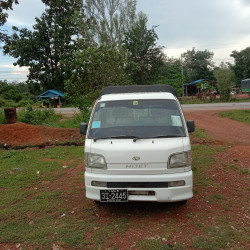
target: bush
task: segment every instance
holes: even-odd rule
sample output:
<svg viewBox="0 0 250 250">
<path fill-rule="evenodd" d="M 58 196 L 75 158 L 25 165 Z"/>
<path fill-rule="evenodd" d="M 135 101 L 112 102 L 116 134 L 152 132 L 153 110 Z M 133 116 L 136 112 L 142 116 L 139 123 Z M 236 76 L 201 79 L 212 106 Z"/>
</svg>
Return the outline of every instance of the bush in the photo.
<svg viewBox="0 0 250 250">
<path fill-rule="evenodd" d="M 70 118 L 64 119 L 55 125 L 56 127 L 65 128 L 78 128 L 79 130 L 80 123 L 83 122 L 83 118 L 82 114 L 75 114 L 73 118 Z"/>
<path fill-rule="evenodd" d="M 18 102 L 17 106 L 20 107 L 24 107 L 29 106 L 34 104 L 34 102 L 30 99 L 22 99 L 22 100 Z"/>
<path fill-rule="evenodd" d="M 18 105 L 12 100 L 7 100 L 0 96 L 0 107 L 5 107 L 12 108 L 10 107 L 15 107 Z"/>
<path fill-rule="evenodd" d="M 29 124 L 38 125 L 49 125 L 49 123 L 51 123 L 55 122 L 62 117 L 60 116 L 62 115 L 56 115 L 53 109 L 33 109 L 31 105 L 30 105 L 24 110 L 20 110 L 18 113 L 18 121 L 21 122 Z"/>
<path fill-rule="evenodd" d="M 98 98 L 100 90 L 96 90 L 91 92 L 83 96 L 79 96 L 74 98 L 69 98 L 68 100 L 74 104 L 74 105 L 80 109 L 82 117 L 82 121 L 88 123 L 91 113 L 91 108 L 96 99 Z"/>
<path fill-rule="evenodd" d="M 0 96 L 0 107 L 5 107 L 7 102 L 6 101 L 3 97 Z"/>
<path fill-rule="evenodd" d="M 2 109 L 0 109 L 0 124 L 5 124 L 6 123 L 5 119 L 4 110 Z"/>
</svg>

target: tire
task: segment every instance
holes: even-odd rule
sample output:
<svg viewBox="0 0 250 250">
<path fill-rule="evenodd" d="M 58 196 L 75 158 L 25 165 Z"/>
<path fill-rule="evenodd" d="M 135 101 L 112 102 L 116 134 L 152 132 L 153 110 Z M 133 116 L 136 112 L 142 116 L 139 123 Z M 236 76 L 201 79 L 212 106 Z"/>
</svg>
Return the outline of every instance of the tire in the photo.
<svg viewBox="0 0 250 250">
<path fill-rule="evenodd" d="M 178 202 L 177 203 L 181 205 L 186 205 L 187 204 L 187 200 L 183 200 Z"/>
</svg>

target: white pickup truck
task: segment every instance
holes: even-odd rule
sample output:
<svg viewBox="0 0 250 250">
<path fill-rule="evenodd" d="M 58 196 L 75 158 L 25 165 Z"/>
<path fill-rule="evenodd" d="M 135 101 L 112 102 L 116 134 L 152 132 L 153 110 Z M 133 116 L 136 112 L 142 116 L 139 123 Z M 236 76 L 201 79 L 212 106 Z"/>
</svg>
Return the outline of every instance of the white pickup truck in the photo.
<svg viewBox="0 0 250 250">
<path fill-rule="evenodd" d="M 194 121 L 185 121 L 176 91 L 168 85 L 144 85 L 140 86 L 116 86 L 103 89 L 93 108 L 89 124 L 80 123 L 80 133 L 86 135 L 85 144 L 85 175 L 86 197 L 97 201 L 106 202 L 149 201 L 168 202 L 185 201 L 193 196 L 193 175 L 191 165 L 191 146 L 188 132 L 194 132 Z"/>
</svg>

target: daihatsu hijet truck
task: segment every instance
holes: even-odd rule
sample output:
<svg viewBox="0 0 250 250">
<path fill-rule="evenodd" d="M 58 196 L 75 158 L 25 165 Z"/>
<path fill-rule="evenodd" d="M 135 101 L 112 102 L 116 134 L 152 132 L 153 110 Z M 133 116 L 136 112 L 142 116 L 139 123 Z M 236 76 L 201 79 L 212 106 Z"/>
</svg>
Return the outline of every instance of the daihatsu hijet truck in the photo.
<svg viewBox="0 0 250 250">
<path fill-rule="evenodd" d="M 193 176 L 191 164 L 191 146 L 188 132 L 194 132 L 194 121 L 186 122 L 175 90 L 167 85 L 143 85 L 141 86 L 116 86 L 103 89 L 93 108 L 89 124 L 81 123 L 80 130 L 82 134 L 86 134 L 85 145 L 85 175 L 86 197 L 97 201 L 108 202 L 147 201 L 168 202 L 185 201 L 193 196 Z"/>
</svg>

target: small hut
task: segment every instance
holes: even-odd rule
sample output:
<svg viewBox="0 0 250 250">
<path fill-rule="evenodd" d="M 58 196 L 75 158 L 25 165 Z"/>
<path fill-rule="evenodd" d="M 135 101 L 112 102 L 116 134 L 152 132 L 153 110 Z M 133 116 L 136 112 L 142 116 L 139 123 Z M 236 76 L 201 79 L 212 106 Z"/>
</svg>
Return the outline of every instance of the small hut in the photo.
<svg viewBox="0 0 250 250">
<path fill-rule="evenodd" d="M 48 107 L 50 106 L 54 108 L 59 108 L 61 105 L 62 104 L 61 99 L 64 94 L 59 92 L 60 91 L 54 90 L 48 90 L 38 96 L 37 97 L 38 100 L 41 100 L 42 107 Z"/>
<path fill-rule="evenodd" d="M 201 79 L 194 81 L 190 83 L 186 83 L 182 85 L 183 89 L 183 96 L 185 91 L 185 93 L 186 98 L 189 95 L 196 95 L 198 94 L 205 89 L 206 89 L 206 82 L 209 82 L 211 86 L 211 87 L 214 91 L 216 89 L 215 84 L 216 86 L 216 82 L 212 80 L 208 79 Z M 199 88 L 198 86 L 200 86 L 200 90 Z"/>
</svg>

